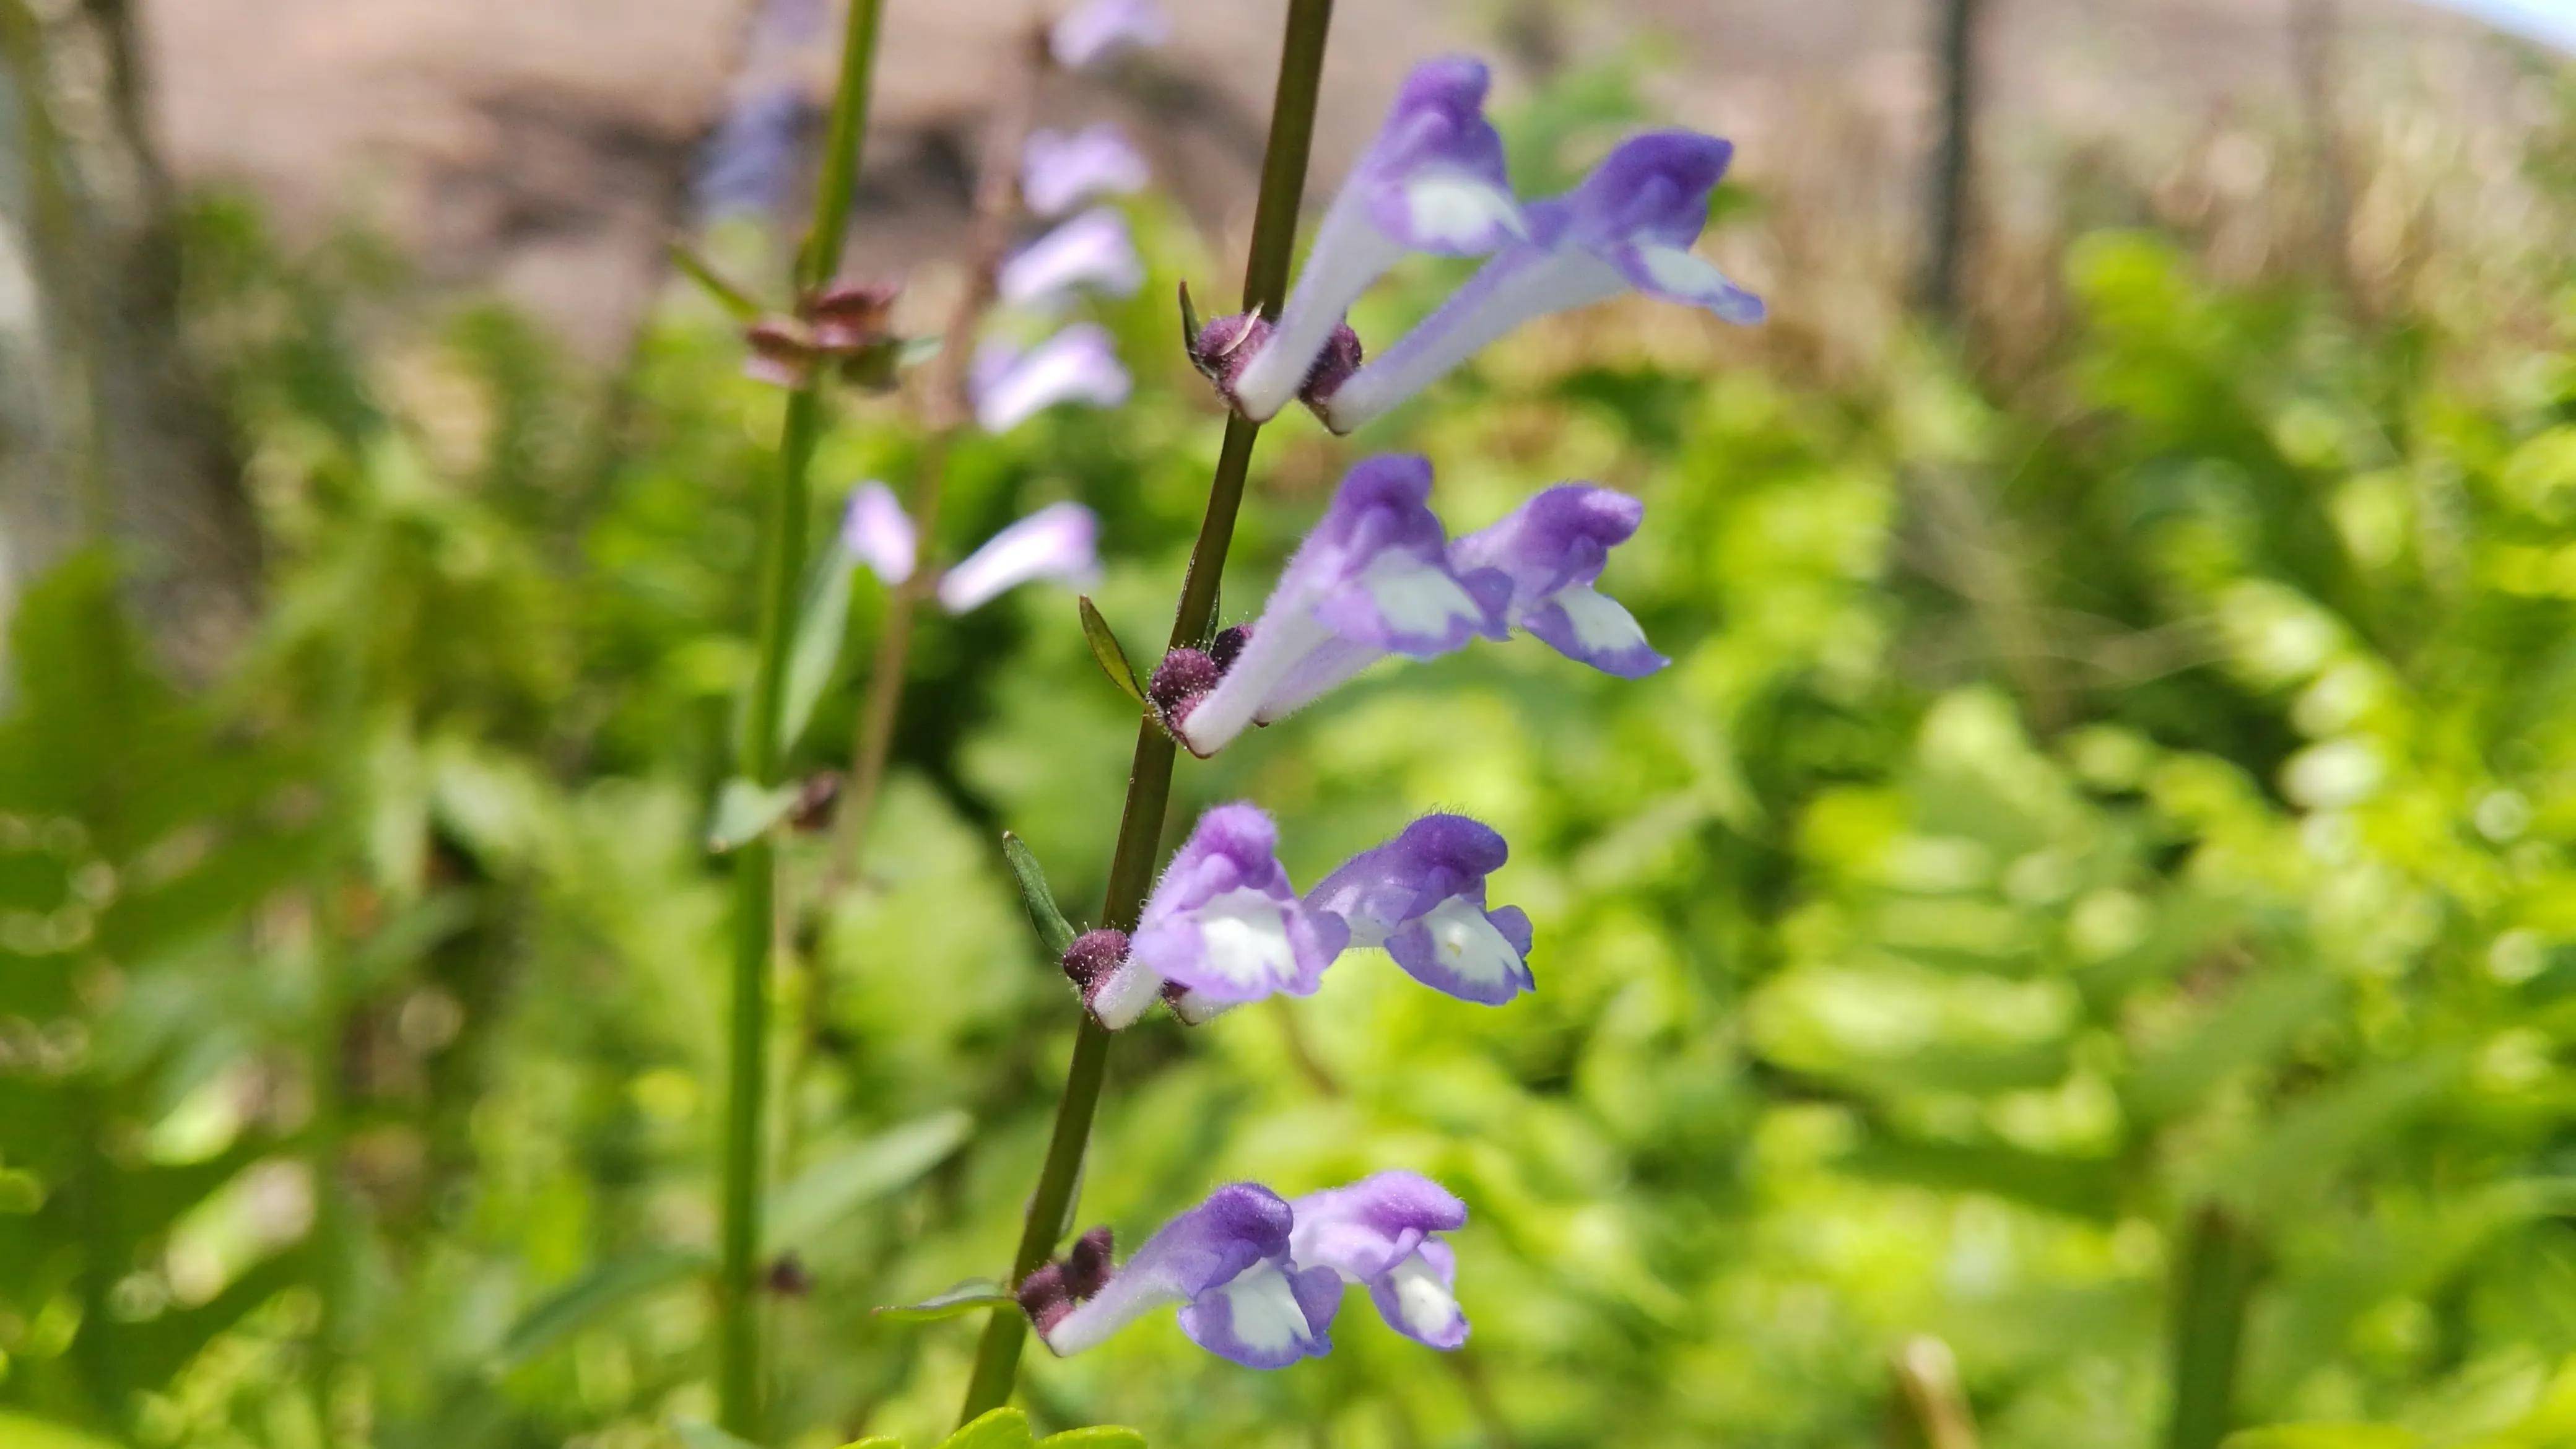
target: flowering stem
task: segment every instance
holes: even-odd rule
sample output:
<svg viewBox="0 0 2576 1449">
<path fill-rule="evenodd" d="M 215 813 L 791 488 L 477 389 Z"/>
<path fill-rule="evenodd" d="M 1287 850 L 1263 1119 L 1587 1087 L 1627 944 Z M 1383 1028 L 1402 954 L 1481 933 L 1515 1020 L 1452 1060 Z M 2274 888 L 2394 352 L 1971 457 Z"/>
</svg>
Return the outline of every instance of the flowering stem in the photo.
<svg viewBox="0 0 2576 1449">
<path fill-rule="evenodd" d="M 1282 53 L 1246 271 L 1244 305 L 1274 316 L 1284 296 L 1305 179 L 1332 0 L 1289 0 Z M 1067 1083 L 1009 1277 L 1015 1285 L 1050 1258 L 1067 1225 L 1104 1079 L 1110 1032 L 1086 1013 L 1079 1023 Z M 1121 930 L 1134 928 L 1152 879 L 1170 792 L 1176 745 L 1157 722 L 1141 721 L 1112 858 L 1102 921 Z M 1228 419 L 1206 511 L 1186 572 L 1170 642 L 1176 647 L 1205 639 L 1214 623 L 1219 585 L 1259 427 L 1237 415 Z M 1010 1398 L 1027 1332 L 1024 1316 L 1006 1308 L 988 1318 L 961 1414 L 961 1424 L 1003 1404 Z"/>
<path fill-rule="evenodd" d="M 718 1416 L 723 1429 L 748 1440 L 759 1437 L 761 1374 L 757 1303 L 770 975 L 776 931 L 776 851 L 766 834 L 743 846 L 736 855 L 731 1000 L 717 1282 Z M 783 423 L 779 473 L 763 510 L 759 572 L 758 663 L 743 717 L 739 753 L 740 774 L 762 786 L 775 784 L 780 772 L 779 728 L 793 615 L 809 514 L 808 469 L 821 424 L 821 370 L 789 396 Z M 799 289 L 812 289 L 829 278 L 843 247 L 863 139 L 882 0 L 852 0 L 814 217 L 795 271 Z"/>
</svg>

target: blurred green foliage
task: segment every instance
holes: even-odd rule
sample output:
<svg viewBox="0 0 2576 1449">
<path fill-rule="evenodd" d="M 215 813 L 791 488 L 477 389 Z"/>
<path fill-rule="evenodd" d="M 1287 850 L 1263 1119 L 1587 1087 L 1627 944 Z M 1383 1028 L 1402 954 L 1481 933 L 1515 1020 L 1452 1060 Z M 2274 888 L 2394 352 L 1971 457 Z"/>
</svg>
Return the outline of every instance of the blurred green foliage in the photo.
<svg viewBox="0 0 2576 1449">
<path fill-rule="evenodd" d="M 1925 1334 L 1949 1345 L 1980 1442 L 2009 1449 L 2229 1442 L 2237 1449 L 2537 1449 L 2576 1437 L 2576 314 L 2468 337 L 2427 316 L 2360 321 L 2315 278 L 2215 287 L 2170 240 L 2086 237 L 2064 259 L 2077 319 L 2042 369 L 2005 387 L 1910 343 L 1866 387 L 1815 382 L 1673 312 L 1622 309 L 1537 327 L 1355 447 L 1288 421 L 1265 444 L 1225 613 L 1242 618 L 1358 446 L 1428 452 L 1453 530 L 1574 475 L 1636 490 L 1650 520 L 1607 577 L 1676 665 L 1640 686 L 1594 677 L 1525 642 L 1379 675 L 1181 775 L 1174 819 L 1243 794 L 1274 810 L 1301 883 L 1435 805 L 1476 812 L 1514 843 L 1494 890 L 1538 922 L 1537 997 L 1491 1012 L 1421 990 L 1370 952 L 1344 960 L 1320 996 L 1121 1039 L 1081 1212 L 1133 1240 L 1224 1178 L 1258 1177 L 1291 1194 L 1399 1165 L 1449 1182 L 1475 1214 L 1458 1243 L 1471 1347 L 1439 1358 L 1348 1310 L 1332 1357 L 1266 1376 L 1207 1358 L 1163 1321 L 1082 1359 L 1031 1364 L 1022 1398 L 1042 1428 L 1126 1422 L 1166 1445 L 1913 1444 L 1890 1358 Z M 704 1416 L 723 877 L 703 848 L 747 651 L 753 498 L 780 399 L 743 378 L 721 314 L 675 293 L 605 393 L 507 315 L 476 310 L 424 327 L 390 262 L 356 241 L 284 258 L 245 207 L 214 202 L 192 221 L 192 319 L 219 362 L 279 561 L 269 619 L 226 680 L 193 697 L 162 683 L 116 603 L 112 560 L 81 557 L 18 600 L 0 745 L 0 1390 L 0 1443 L 211 1446 L 668 1445 Z M 1135 719 L 1063 594 L 1029 589 L 967 618 L 929 620 L 863 880 L 801 931 L 819 970 L 783 980 L 799 1041 L 771 1224 L 782 1442 L 940 1441 L 965 1375 L 974 1321 L 874 1318 L 1005 1263 L 1062 1077 L 1073 1007 L 1024 919 L 999 834 L 1022 836 L 1077 925 L 1098 897 Z M 1110 317 L 1141 377 L 1138 401 L 959 447 L 943 531 L 950 552 L 1045 500 L 1081 498 L 1105 518 L 1101 614 L 1131 650 L 1162 633 L 1221 427 L 1169 340 L 1171 281 L 1218 270 L 1148 201 L 1156 279 Z M 903 472 L 920 442 L 896 408 L 854 401 L 822 445 L 824 490 Z M 843 760 L 882 593 L 863 579 L 799 765 Z M 1525 118 L 1514 153 L 1546 167 L 1625 114 L 1624 92 L 1587 82 Z M 1420 277 L 1354 319 L 1379 338 L 1437 293 Z M 808 899 L 825 851 L 800 839 L 789 867 Z"/>
</svg>

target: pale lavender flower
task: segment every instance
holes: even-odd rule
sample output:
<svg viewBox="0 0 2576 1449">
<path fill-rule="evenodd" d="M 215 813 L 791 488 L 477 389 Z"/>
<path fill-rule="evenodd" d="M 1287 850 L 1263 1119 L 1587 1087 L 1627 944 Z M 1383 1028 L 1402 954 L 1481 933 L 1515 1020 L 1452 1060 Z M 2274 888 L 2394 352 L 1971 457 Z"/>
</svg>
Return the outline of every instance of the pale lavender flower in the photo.
<svg viewBox="0 0 2576 1449">
<path fill-rule="evenodd" d="M 1071 401 L 1113 407 L 1127 398 L 1131 380 L 1116 356 L 1111 335 L 1099 325 L 1085 322 L 1067 327 L 1025 352 L 998 341 L 985 343 L 974 357 L 969 380 L 978 422 L 989 433 L 1005 432 L 1050 406 Z"/>
<path fill-rule="evenodd" d="M 1231 377 L 1230 397 L 1239 411 L 1256 421 L 1269 418 L 1298 395 L 1352 302 L 1410 250 L 1457 256 L 1484 255 L 1528 231 L 1506 179 L 1501 140 L 1481 111 L 1490 79 L 1483 63 L 1457 56 L 1421 63 L 1406 79 L 1379 134 L 1351 170 L 1318 228 L 1306 262 L 1275 324 Z"/>
<path fill-rule="evenodd" d="M 1253 723 L 1268 723 L 1310 702 L 1391 652 L 1427 659 L 1456 650 L 1477 636 L 1508 637 L 1503 613 L 1510 582 L 1496 571 L 1460 572 L 1450 561 L 1442 525 L 1426 504 L 1433 477 L 1427 459 L 1388 454 L 1363 461 L 1348 472 L 1328 510 L 1288 562 L 1260 617 L 1212 690 L 1168 702 L 1166 715 L 1177 735 L 1196 755 L 1208 756 Z"/>
<path fill-rule="evenodd" d="M 1057 63 L 1070 70 L 1092 66 L 1128 50 L 1158 46 L 1169 37 L 1169 22 L 1153 0 L 1084 0 L 1056 20 L 1049 33 L 1050 52 Z"/>
<path fill-rule="evenodd" d="M 1070 132 L 1042 129 L 1030 134 L 1023 152 L 1021 195 L 1030 212 L 1042 217 L 1056 217 L 1097 196 L 1131 194 L 1143 189 L 1151 178 L 1148 164 L 1115 124 L 1103 122 Z"/>
<path fill-rule="evenodd" d="M 799 165 L 802 143 L 810 120 L 810 103 L 792 83 L 753 90 L 736 101 L 706 141 L 701 166 L 693 187 L 700 214 L 711 217 L 776 210 L 785 200 Z"/>
<path fill-rule="evenodd" d="M 1385 1321 L 1399 1332 L 1437 1350 L 1455 1350 L 1467 1340 L 1468 1324 L 1454 1294 L 1455 1257 L 1448 1244 L 1435 1234 L 1462 1228 L 1468 1215 L 1464 1203 L 1433 1180 L 1409 1171 L 1383 1171 L 1344 1187 L 1305 1195 L 1291 1201 L 1290 1259 L 1296 1271 L 1331 1270 L 1339 1279 L 1365 1286 Z"/>
<path fill-rule="evenodd" d="M 1145 272 L 1124 217 L 1112 208 L 1097 207 L 1063 223 L 1010 257 L 998 270 L 997 291 L 1005 301 L 1026 305 L 1085 288 L 1117 296 L 1131 295 L 1143 283 Z"/>
<path fill-rule="evenodd" d="M 849 555 L 875 572 L 887 585 L 899 585 L 910 578 L 916 566 L 918 542 L 915 527 L 890 488 L 882 482 L 869 481 L 854 491 L 845 511 L 840 538 Z"/>
<path fill-rule="evenodd" d="M 1186 1019 L 1203 1019 L 1233 1005 L 1280 993 L 1311 995 L 1348 936 L 1339 920 L 1313 910 L 1299 899 L 1276 855 L 1277 827 L 1263 811 L 1238 801 L 1208 810 L 1169 863 L 1143 908 L 1124 957 L 1086 983 L 1087 1006 L 1101 1023 L 1115 1030 L 1135 1022 L 1171 985 L 1179 989 L 1175 1006 Z"/>
<path fill-rule="evenodd" d="M 1347 432 L 1388 411 L 1504 335 L 1536 317 L 1601 301 L 1630 290 L 1706 308 L 1727 321 L 1748 325 L 1762 318 L 1763 305 L 1689 250 L 1706 221 L 1709 196 L 1731 158 L 1731 143 L 1695 133 L 1672 131 L 1642 135 L 1619 146 L 1571 193 L 1527 206 L 1528 239 L 1503 248 L 1429 318 L 1318 401 L 1318 411 L 1335 432 Z"/>
<path fill-rule="evenodd" d="M 940 603 L 951 614 L 966 612 L 1023 583 L 1044 579 L 1079 587 L 1097 578 L 1097 517 L 1089 508 L 1074 502 L 1059 502 L 1042 508 L 998 531 L 976 550 L 942 574 L 936 590 Z"/>
<path fill-rule="evenodd" d="M 1595 588 L 1610 549 L 1633 535 L 1642 520 L 1643 503 L 1631 496 L 1587 484 L 1566 483 L 1542 491 L 1505 518 L 1452 544 L 1449 558 L 1460 571 L 1495 570 L 1511 579 L 1511 596 L 1504 610 L 1509 624 L 1535 636 L 1568 657 L 1622 678 L 1637 678 L 1657 671 L 1670 662 L 1650 646 L 1632 614 Z"/>
<path fill-rule="evenodd" d="M 1180 1304 L 1179 1325 L 1192 1342 L 1239 1365 L 1259 1369 L 1279 1369 L 1330 1350 L 1329 1326 L 1338 1311 L 1343 1285 L 1336 1269 L 1321 1263 L 1303 1267 L 1290 1258 L 1293 1209 L 1278 1194 L 1256 1183 L 1222 1185 L 1200 1204 L 1172 1220 L 1087 1294 L 1064 1282 L 1062 1268 L 1034 1273 L 1019 1293 L 1041 1339 L 1059 1356 L 1092 1349 L 1132 1322 L 1166 1305 Z"/>
<path fill-rule="evenodd" d="M 1406 972 L 1423 984 L 1468 1001 L 1498 1006 L 1535 987 L 1526 959 L 1533 943 L 1529 918 L 1518 907 L 1486 908 L 1486 877 L 1505 862 L 1509 848 L 1498 831 L 1461 815 L 1434 813 L 1415 820 L 1391 840 L 1359 854 L 1326 876 L 1306 897 L 1309 905 L 1344 922 L 1352 946 L 1383 946 Z"/>
</svg>

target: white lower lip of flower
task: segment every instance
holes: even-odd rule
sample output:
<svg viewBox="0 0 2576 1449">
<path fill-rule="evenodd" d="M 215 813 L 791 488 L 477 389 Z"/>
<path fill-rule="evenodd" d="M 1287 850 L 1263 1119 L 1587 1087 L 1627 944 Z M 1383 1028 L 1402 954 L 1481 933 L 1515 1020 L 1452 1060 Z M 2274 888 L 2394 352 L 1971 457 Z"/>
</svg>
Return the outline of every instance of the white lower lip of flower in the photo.
<svg viewBox="0 0 2576 1449">
<path fill-rule="evenodd" d="M 1705 305 L 1716 305 L 1737 294 L 1737 290 L 1715 266 L 1685 249 L 1646 244 L 1635 249 L 1640 264 L 1657 286 L 1667 293 Z"/>
<path fill-rule="evenodd" d="M 1292 978 L 1295 972 L 1294 954 L 1288 934 L 1286 913 L 1278 901 L 1262 892 L 1240 888 L 1217 895 L 1193 913 L 1201 938 L 1204 964 L 1209 973 L 1245 997 L 1261 995 Z M 1210 993 L 1222 997 L 1223 989 Z"/>
<path fill-rule="evenodd" d="M 1158 998 L 1165 981 L 1156 973 L 1131 959 L 1119 963 L 1091 994 L 1088 1005 L 1095 1017 L 1105 1026 L 1113 1030 L 1122 1029 L 1138 1020 Z"/>
<path fill-rule="evenodd" d="M 1455 1297 L 1419 1255 L 1407 1257 L 1387 1273 L 1404 1326 L 1423 1338 L 1440 1338 L 1454 1331 L 1461 1313 Z"/>
<path fill-rule="evenodd" d="M 1387 412 L 1520 325 L 1539 316 L 1604 300 L 1628 290 L 1626 278 L 1608 262 L 1577 248 L 1541 253 L 1527 247 L 1512 247 L 1489 262 L 1444 305 L 1340 386 L 1324 406 L 1325 420 L 1336 433 L 1347 433 Z"/>
<path fill-rule="evenodd" d="M 1450 897 L 1422 918 L 1439 965 L 1463 978 L 1483 984 L 1497 985 L 1514 980 L 1522 961 L 1519 953 L 1492 923 L 1483 910 L 1463 897 Z"/>
<path fill-rule="evenodd" d="M 1276 1263 L 1264 1262 L 1256 1265 L 1217 1291 L 1229 1304 L 1231 1334 L 1247 1348 L 1266 1355 L 1275 1355 L 1311 1340 L 1312 1333 L 1302 1306 L 1298 1303 L 1288 1277 Z"/>
<path fill-rule="evenodd" d="M 1622 605 L 1588 587 L 1574 586 L 1561 590 L 1550 598 L 1563 610 L 1576 640 L 1590 651 L 1603 654 L 1645 647 L 1647 641 L 1642 629 Z"/>
<path fill-rule="evenodd" d="M 1457 621 L 1480 622 L 1483 613 L 1454 577 L 1439 567 L 1406 555 L 1387 553 L 1372 562 L 1359 578 L 1387 622 L 1398 632 L 1419 636 L 1447 635 Z"/>
<path fill-rule="evenodd" d="M 1527 232 L 1511 196 L 1479 177 L 1455 170 L 1432 170 L 1408 180 L 1402 187 L 1408 219 L 1420 239 L 1464 251 L 1484 243 L 1498 231 L 1524 236 Z"/>
</svg>

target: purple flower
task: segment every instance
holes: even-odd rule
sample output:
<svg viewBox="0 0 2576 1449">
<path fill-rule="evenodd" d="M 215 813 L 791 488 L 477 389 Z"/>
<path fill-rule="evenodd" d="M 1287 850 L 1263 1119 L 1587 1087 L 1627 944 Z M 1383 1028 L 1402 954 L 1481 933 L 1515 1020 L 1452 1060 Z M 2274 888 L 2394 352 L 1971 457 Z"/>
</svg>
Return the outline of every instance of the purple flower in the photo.
<svg viewBox="0 0 2576 1449">
<path fill-rule="evenodd" d="M 1117 296 L 1131 295 L 1143 282 L 1145 274 L 1124 218 L 1117 211 L 1101 206 L 1065 222 L 1010 257 L 999 270 L 996 289 L 1006 302 L 1028 304 L 1086 287 Z"/>
<path fill-rule="evenodd" d="M 1429 318 L 1358 371 L 1318 405 L 1328 426 L 1345 433 L 1381 415 L 1527 320 L 1614 297 L 1628 290 L 1706 308 L 1729 321 L 1745 325 L 1760 320 L 1763 305 L 1689 250 L 1705 223 L 1708 198 L 1731 158 L 1731 143 L 1691 132 L 1669 131 L 1639 136 L 1619 146 L 1571 193 L 1527 207 L 1528 239 L 1503 248 Z"/>
<path fill-rule="evenodd" d="M 1274 327 L 1232 379 L 1231 398 L 1240 412 L 1255 420 L 1268 419 L 1297 395 L 1351 303 L 1410 250 L 1461 256 L 1486 254 L 1527 232 L 1507 181 L 1500 138 L 1481 112 L 1490 77 L 1483 63 L 1451 56 L 1422 63 L 1410 73 L 1377 137 L 1354 166 L 1320 224 L 1306 263 Z"/>
<path fill-rule="evenodd" d="M 1387 455 L 1365 460 L 1349 470 L 1327 512 L 1290 559 L 1249 636 L 1215 688 L 1169 711 L 1178 737 L 1197 755 L 1210 755 L 1252 723 L 1268 723 L 1310 702 L 1390 652 L 1426 659 L 1456 650 L 1478 635 L 1504 639 L 1508 580 L 1492 570 L 1461 573 L 1451 562 L 1442 525 L 1426 504 L 1433 477 L 1428 462 L 1419 456 Z"/>
<path fill-rule="evenodd" d="M 794 177 L 810 115 L 809 101 L 793 84 L 756 89 L 735 102 L 708 139 L 694 189 L 700 214 L 712 217 L 776 210 L 783 202 Z"/>
<path fill-rule="evenodd" d="M 1238 801 L 1208 810 L 1170 862 L 1143 908 L 1124 960 L 1095 978 L 1088 990 L 1087 1006 L 1103 1025 L 1116 1029 L 1134 1023 L 1172 984 L 1181 989 L 1175 1005 L 1186 1019 L 1203 1019 L 1234 1005 L 1282 992 L 1310 995 L 1345 942 L 1347 932 L 1337 919 L 1312 910 L 1299 899 L 1276 855 L 1277 827 L 1262 810 Z"/>
<path fill-rule="evenodd" d="M 1052 405 L 1076 401 L 1112 407 L 1127 399 L 1130 377 L 1117 359 L 1110 333 L 1095 323 L 1080 323 L 1065 328 L 1035 347 L 1022 352 L 1001 342 L 986 342 L 974 358 L 969 381 L 979 424 L 988 432 L 1003 433 Z"/>
<path fill-rule="evenodd" d="M 1041 217 L 1055 217 L 1096 196 L 1132 194 L 1142 189 L 1150 179 L 1149 165 L 1114 124 L 1104 122 L 1073 132 L 1039 129 L 1029 136 L 1023 152 L 1022 197 L 1030 211 Z"/>
<path fill-rule="evenodd" d="M 1383 946 L 1406 972 L 1423 984 L 1468 1001 L 1498 1006 L 1535 987 L 1526 959 L 1533 941 L 1529 919 L 1517 906 L 1486 910 L 1486 877 L 1504 863 L 1509 849 L 1500 834 L 1469 817 L 1434 813 L 1415 820 L 1391 840 L 1358 855 L 1333 871 L 1308 894 L 1307 904 L 1344 922 L 1352 946 Z"/>
<path fill-rule="evenodd" d="M 1433 1235 L 1465 1225 L 1466 1205 L 1433 1180 L 1408 1171 L 1384 1171 L 1342 1188 L 1319 1191 L 1293 1200 L 1289 1255 L 1297 1271 L 1329 1270 L 1341 1279 L 1366 1286 L 1385 1321 L 1401 1333 L 1435 1349 L 1454 1350 L 1465 1343 L 1469 1327 L 1454 1295 L 1455 1257 L 1448 1244 Z"/>
<path fill-rule="evenodd" d="M 1130 49 L 1158 46 L 1168 38 L 1169 23 L 1152 0 L 1084 0 L 1058 19 L 1049 32 L 1050 52 L 1057 63 L 1068 69 L 1084 69 Z"/>
<path fill-rule="evenodd" d="M 1062 502 L 1046 506 L 1004 528 L 938 578 L 937 597 L 950 614 L 965 613 L 1023 583 L 1049 578 L 1077 586 L 1097 574 L 1097 519 L 1091 510 L 1077 503 Z M 870 568 L 890 586 L 906 582 L 917 567 L 916 529 L 886 485 L 871 481 L 853 493 L 842 523 L 840 545 L 852 559 Z"/>
<path fill-rule="evenodd" d="M 1594 588 L 1611 548 L 1633 535 L 1642 520 L 1643 503 L 1631 496 L 1587 484 L 1564 483 L 1542 491 L 1505 518 L 1454 543 L 1449 558 L 1459 571 L 1494 570 L 1511 580 L 1511 595 L 1505 611 L 1508 624 L 1534 635 L 1566 656 L 1622 678 L 1638 678 L 1663 668 L 1670 661 L 1648 645 L 1641 628 L 1623 607 Z"/>
<path fill-rule="evenodd" d="M 1334 1267 L 1298 1265 L 1289 1256 L 1293 1215 L 1290 1204 L 1259 1184 L 1237 1183 L 1217 1188 L 1203 1203 L 1168 1222 L 1089 1296 L 1076 1302 L 1060 1268 L 1037 1294 L 1022 1293 L 1041 1338 L 1060 1356 L 1097 1346 L 1126 1325 L 1167 1304 L 1180 1304 L 1179 1327 L 1197 1345 L 1247 1368 L 1277 1369 L 1330 1350 L 1329 1327 L 1338 1310 L 1342 1284 Z"/>
</svg>

